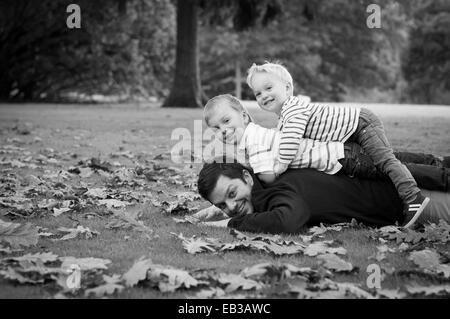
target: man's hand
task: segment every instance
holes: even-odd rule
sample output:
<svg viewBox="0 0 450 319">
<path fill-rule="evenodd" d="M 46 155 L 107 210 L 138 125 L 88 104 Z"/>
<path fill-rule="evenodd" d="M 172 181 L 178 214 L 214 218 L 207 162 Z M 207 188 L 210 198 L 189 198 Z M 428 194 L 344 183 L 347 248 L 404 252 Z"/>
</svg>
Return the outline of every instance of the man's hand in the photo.
<svg viewBox="0 0 450 319">
<path fill-rule="evenodd" d="M 277 160 L 275 160 L 274 168 L 274 172 L 276 176 L 278 176 L 285 172 L 287 169 L 289 164 L 281 163 Z"/>
<path fill-rule="evenodd" d="M 221 228 L 227 227 L 228 223 L 230 219 L 231 218 L 229 218 L 222 220 L 218 221 L 202 222 L 201 221 L 200 225 L 208 226 L 219 227 L 223 227 Z"/>
<path fill-rule="evenodd" d="M 203 209 L 192 215 L 192 217 L 197 218 L 199 221 L 204 222 L 211 221 L 215 221 L 224 219 L 229 217 L 224 213 L 224 212 L 212 204 L 211 206 Z"/>
</svg>

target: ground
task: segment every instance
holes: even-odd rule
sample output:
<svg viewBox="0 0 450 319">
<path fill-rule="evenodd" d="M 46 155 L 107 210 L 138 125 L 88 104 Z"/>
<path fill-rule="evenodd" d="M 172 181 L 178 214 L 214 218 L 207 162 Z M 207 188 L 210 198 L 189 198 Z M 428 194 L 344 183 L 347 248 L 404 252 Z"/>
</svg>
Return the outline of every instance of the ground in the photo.
<svg viewBox="0 0 450 319">
<path fill-rule="evenodd" d="M 182 269 L 192 273 L 237 274 L 247 267 L 267 262 L 279 265 L 286 263 L 315 270 L 321 269 L 319 259 L 301 254 L 286 256 L 277 256 L 272 253 L 251 250 L 190 254 L 183 248 L 182 241 L 174 235 L 182 233 L 185 238 L 215 238 L 223 242 L 231 242 L 235 239 L 228 230 L 186 223 L 177 223 L 172 217 L 184 218 L 186 212 L 191 213 L 209 205 L 195 196 L 195 182 L 201 163 L 174 163 L 171 159 L 171 149 L 180 141 L 176 135 L 171 141 L 171 134 L 175 128 L 187 128 L 192 134 L 202 117 L 201 109 L 161 108 L 154 105 L 134 105 L 4 104 L 0 107 L 0 167 L 1 171 L 0 220 L 42 227 L 39 232 L 53 234 L 39 236 L 37 244 L 15 245 L 3 241 L 0 245 L 0 298 L 26 298 L 85 297 L 84 290 L 100 285 L 99 274 L 124 275 L 142 255 L 151 259 L 152 263 Z M 388 232 L 381 235 L 374 230 L 353 225 L 339 231 L 323 228 L 324 233 L 315 235 L 314 240 L 334 240 L 332 246 L 342 246 L 347 252 L 342 258 L 357 268 L 350 272 L 334 272 L 332 281 L 353 283 L 376 296 L 380 296 L 365 285 L 368 277 L 367 266 L 376 263 L 383 271 L 382 289 L 406 292 L 410 284 L 425 286 L 447 285 L 447 297 L 450 292 L 448 262 L 449 241 L 431 240 L 388 240 Z M 432 153 L 436 155 L 450 155 L 450 107 L 426 106 L 421 107 L 397 105 L 368 105 L 382 119 L 393 148 L 397 150 Z M 40 271 L 34 275 L 44 278 L 43 282 L 27 283 L 4 274 L 12 268 L 17 270 L 28 266 L 7 259 L 30 253 L 50 252 L 58 256 L 91 257 L 111 260 L 106 270 L 90 270 L 82 276 L 82 290 L 68 291 Z M 124 288 L 108 296 L 114 298 L 182 298 L 196 295 L 201 289 L 178 288 L 164 292 L 146 282 Z M 306 297 L 301 293 L 296 293 L 288 279 L 283 278 L 259 290 L 243 288 L 227 295 L 279 298 Z M 411 258 L 411 254 L 425 250 L 440 253 L 440 264 L 426 273 Z M 72 239 L 59 241 L 61 234 L 59 227 L 75 228 L 80 225 L 98 233 L 91 236 L 88 232 Z M 267 126 L 274 126 L 277 118 L 252 106 L 251 112 L 258 123 Z M 120 211 L 131 219 L 131 223 L 111 225 L 111 221 L 120 221 L 114 213 Z M 376 261 L 375 256 L 383 244 L 391 249 Z M 305 242 L 305 237 L 282 235 L 283 239 Z M 217 288 L 225 287 L 211 280 L 208 285 Z M 105 205 L 127 205 L 123 209 Z M 424 296 L 410 293 L 407 297 Z M 401 242 L 409 245 L 399 249 Z M 117 281 L 118 285 L 126 286 L 123 281 Z M 304 236 L 313 234 L 305 230 Z M 120 202 L 107 202 L 113 199 Z"/>
</svg>

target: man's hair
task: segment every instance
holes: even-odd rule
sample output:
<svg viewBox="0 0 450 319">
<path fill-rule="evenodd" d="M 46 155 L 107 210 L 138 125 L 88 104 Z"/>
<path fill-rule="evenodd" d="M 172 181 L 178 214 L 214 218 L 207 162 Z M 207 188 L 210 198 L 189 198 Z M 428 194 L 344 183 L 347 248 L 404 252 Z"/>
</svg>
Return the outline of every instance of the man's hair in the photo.
<svg viewBox="0 0 450 319">
<path fill-rule="evenodd" d="M 248 170 L 253 178 L 255 178 L 252 169 L 243 165 L 239 163 L 222 163 L 214 162 L 212 163 L 208 163 L 203 166 L 199 174 L 197 185 L 198 185 L 198 192 L 204 199 L 209 200 L 210 195 L 216 186 L 218 180 L 220 176 L 224 176 L 232 179 L 239 178 L 245 182 L 243 170 Z"/>
<path fill-rule="evenodd" d="M 218 95 L 210 99 L 206 104 L 204 108 L 204 118 L 207 125 L 208 124 L 209 116 L 210 112 L 216 107 L 220 105 L 228 105 L 235 110 L 239 112 L 243 112 L 247 114 L 250 122 L 254 122 L 250 114 L 237 98 L 229 94 L 221 94 L 223 95 Z"/>
<path fill-rule="evenodd" d="M 254 64 L 248 69 L 247 83 L 253 91 L 252 80 L 255 73 L 260 73 L 264 72 L 275 75 L 282 81 L 287 84 L 290 84 L 291 90 L 290 95 L 293 95 L 293 79 L 291 75 L 285 67 L 281 63 L 277 62 L 266 62 L 261 65 Z"/>
</svg>

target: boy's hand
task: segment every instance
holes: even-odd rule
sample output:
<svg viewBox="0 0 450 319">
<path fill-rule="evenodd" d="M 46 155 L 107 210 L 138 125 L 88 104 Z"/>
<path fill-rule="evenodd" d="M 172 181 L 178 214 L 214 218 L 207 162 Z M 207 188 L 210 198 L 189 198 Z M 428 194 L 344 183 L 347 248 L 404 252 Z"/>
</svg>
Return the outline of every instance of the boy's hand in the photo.
<svg viewBox="0 0 450 319">
<path fill-rule="evenodd" d="M 285 172 L 287 169 L 289 164 L 281 163 L 277 160 L 276 159 L 274 166 L 274 172 L 276 176 L 278 176 Z"/>
</svg>

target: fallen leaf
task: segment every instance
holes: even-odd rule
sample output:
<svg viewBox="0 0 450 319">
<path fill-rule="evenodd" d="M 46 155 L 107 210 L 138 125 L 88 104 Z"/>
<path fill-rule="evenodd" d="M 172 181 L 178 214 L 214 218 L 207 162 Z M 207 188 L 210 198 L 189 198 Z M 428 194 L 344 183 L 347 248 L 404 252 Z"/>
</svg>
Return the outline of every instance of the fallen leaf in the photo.
<svg viewBox="0 0 450 319">
<path fill-rule="evenodd" d="M 98 203 L 101 205 L 106 205 L 108 209 L 117 208 L 122 208 L 127 206 L 129 204 L 126 202 L 114 199 L 103 199 L 98 201 Z"/>
<path fill-rule="evenodd" d="M 87 189 L 89 190 L 85 192 L 84 195 L 92 198 L 96 198 L 105 199 L 107 196 L 107 189 L 105 188 L 93 188 L 91 189 Z"/>
<path fill-rule="evenodd" d="M 196 287 L 199 283 L 196 279 L 191 276 L 187 271 L 173 268 L 171 267 L 153 264 L 150 268 L 148 272 L 148 278 L 151 282 L 156 283 L 160 291 L 165 292 L 173 292 L 179 288 L 183 287 L 186 288 Z"/>
<path fill-rule="evenodd" d="M 124 289 L 124 285 L 120 285 L 121 279 L 120 280 L 120 275 L 115 275 L 111 276 L 103 275 L 103 279 L 105 282 L 105 284 L 98 286 L 94 288 L 88 289 L 85 292 L 85 296 L 90 296 L 88 295 L 93 294 L 97 297 L 102 297 L 106 295 L 111 295 L 115 293 L 116 291 L 119 293 Z"/>
<path fill-rule="evenodd" d="M 23 224 L 8 222 L 6 222 L 0 219 L 0 242 L 6 242 L 10 244 L 12 248 L 19 248 L 21 245 L 26 247 L 33 246 L 37 244 L 39 237 L 38 228 L 29 223 Z"/>
<path fill-rule="evenodd" d="M 92 270 L 97 269 L 105 269 L 109 268 L 106 265 L 111 263 L 111 260 L 91 257 L 82 258 L 78 258 L 70 256 L 66 256 L 68 257 L 59 257 L 59 258 L 62 262 L 61 268 L 64 270 L 70 269 L 72 265 L 76 265 L 79 266 L 82 271 Z"/>
<path fill-rule="evenodd" d="M 305 248 L 304 253 L 306 255 L 314 257 L 320 254 L 324 254 L 328 253 L 333 254 L 340 254 L 344 255 L 348 252 L 342 247 L 336 247 L 338 248 L 329 247 L 327 241 L 318 241 L 320 242 L 315 242 L 310 244 Z"/>
<path fill-rule="evenodd" d="M 135 286 L 138 282 L 146 279 L 147 277 L 147 273 L 150 268 L 153 264 L 151 260 L 152 259 L 144 259 L 141 257 L 138 261 L 133 264 L 133 266 L 121 277 L 125 280 L 126 286 L 131 287 Z"/>
<path fill-rule="evenodd" d="M 324 266 L 329 269 L 338 272 L 351 272 L 354 268 L 352 264 L 348 262 L 345 261 L 336 255 L 334 254 L 322 254 L 324 255 L 320 255 L 316 258 L 324 262 Z"/>
<path fill-rule="evenodd" d="M 263 288 L 262 284 L 256 281 L 249 279 L 247 279 L 239 275 L 233 274 L 220 274 L 217 279 L 221 284 L 226 285 L 225 291 L 229 293 L 235 291 L 239 289 L 246 290 L 251 290 L 253 289 L 257 290 Z"/>
<path fill-rule="evenodd" d="M 376 291 L 377 295 L 383 297 L 390 299 L 402 299 L 407 297 L 407 294 L 398 290 L 379 289 L 377 290 Z"/>
<path fill-rule="evenodd" d="M 226 293 L 225 292 L 223 289 L 219 288 L 211 287 L 213 288 L 203 289 L 199 291 L 199 292 L 195 294 L 195 298 L 203 299 L 218 298 L 224 297 Z"/>
<path fill-rule="evenodd" d="M 44 278 L 40 278 L 36 280 L 25 277 L 12 268 L 8 266 L 7 270 L 0 270 L 0 276 L 1 274 L 4 278 L 22 283 L 38 284 L 44 282 Z"/>
<path fill-rule="evenodd" d="M 34 263 L 40 262 L 44 264 L 48 262 L 53 262 L 58 260 L 58 256 L 57 255 L 50 252 L 45 253 L 27 254 L 26 255 L 15 257 L 4 258 L 3 260 L 10 261 L 15 261 L 19 262 L 24 261 L 28 261 Z"/>
<path fill-rule="evenodd" d="M 409 259 L 413 261 L 417 265 L 426 271 L 439 274 L 443 274 L 445 278 L 450 278 L 450 265 L 442 264 L 440 262 L 440 257 L 438 253 L 434 251 L 427 249 L 423 249 L 425 250 L 411 252 Z"/>
<path fill-rule="evenodd" d="M 53 239 L 53 241 L 62 241 L 76 238 L 80 236 L 84 237 L 85 239 L 89 239 L 93 237 L 98 235 L 99 233 L 95 231 L 91 231 L 88 227 L 84 227 L 80 225 L 76 227 L 78 228 L 73 228 L 59 227 L 57 231 L 69 233 L 58 239 Z"/>
<path fill-rule="evenodd" d="M 450 284 L 446 284 L 442 285 L 430 286 L 406 285 L 406 287 L 405 287 L 409 294 L 415 295 L 419 294 L 419 295 L 423 294 L 426 296 L 434 295 L 439 296 L 450 296 Z"/>
</svg>

